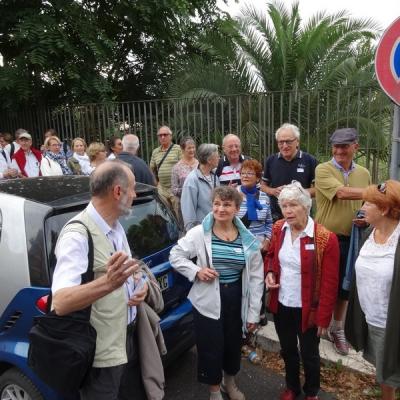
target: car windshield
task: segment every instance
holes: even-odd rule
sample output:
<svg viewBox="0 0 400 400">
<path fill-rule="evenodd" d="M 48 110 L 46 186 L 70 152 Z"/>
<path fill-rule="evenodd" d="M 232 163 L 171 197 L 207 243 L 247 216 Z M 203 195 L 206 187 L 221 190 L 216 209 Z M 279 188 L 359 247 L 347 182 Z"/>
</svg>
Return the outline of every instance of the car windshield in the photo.
<svg viewBox="0 0 400 400">
<path fill-rule="evenodd" d="M 128 241 L 132 254 L 137 257 L 142 258 L 155 253 L 173 244 L 177 241 L 179 235 L 179 231 L 176 223 L 168 211 L 164 204 L 156 200 L 152 196 L 145 199 L 140 199 L 139 203 L 135 203 L 130 215 L 121 217 L 120 221 L 127 235 Z M 79 212 L 75 211 L 50 216 L 46 221 L 45 229 L 47 252 L 49 259 L 49 264 L 51 276 L 54 270 L 56 261 L 54 253 L 56 242 L 62 227 L 73 217 Z"/>
</svg>

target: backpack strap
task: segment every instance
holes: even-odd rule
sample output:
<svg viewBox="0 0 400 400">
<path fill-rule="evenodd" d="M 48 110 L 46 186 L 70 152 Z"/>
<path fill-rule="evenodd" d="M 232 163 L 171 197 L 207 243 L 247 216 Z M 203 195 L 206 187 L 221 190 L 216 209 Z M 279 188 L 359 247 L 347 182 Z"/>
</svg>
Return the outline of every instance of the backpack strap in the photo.
<svg viewBox="0 0 400 400">
<path fill-rule="evenodd" d="M 94 248 L 92 236 L 89 229 L 82 221 L 78 220 L 70 220 L 65 226 L 74 224 L 78 224 L 83 225 L 87 233 L 88 239 L 88 267 L 85 273 L 81 274 L 81 285 L 90 282 L 94 280 L 94 274 L 93 270 L 94 262 Z M 52 294 L 51 290 L 48 298 L 47 307 L 48 307 L 47 312 L 50 312 L 52 303 Z M 85 309 L 81 311 L 85 313 L 90 316 L 91 305 Z"/>
<path fill-rule="evenodd" d="M 10 145 L 10 158 L 11 160 L 15 151 L 15 146 L 13 141 Z"/>
</svg>

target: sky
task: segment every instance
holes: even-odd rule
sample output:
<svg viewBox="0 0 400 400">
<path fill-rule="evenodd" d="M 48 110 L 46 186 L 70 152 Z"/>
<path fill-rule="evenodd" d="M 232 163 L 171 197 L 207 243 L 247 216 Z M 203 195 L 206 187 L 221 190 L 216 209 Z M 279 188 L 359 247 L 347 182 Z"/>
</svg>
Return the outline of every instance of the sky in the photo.
<svg viewBox="0 0 400 400">
<path fill-rule="evenodd" d="M 344 9 L 350 12 L 352 17 L 363 18 L 373 18 L 379 24 L 382 29 L 386 29 L 395 19 L 400 17 L 400 0 L 379 0 L 375 1 L 371 0 L 299 0 L 300 14 L 302 18 L 306 20 L 317 12 L 325 10 L 329 13 L 334 13 Z M 218 3 L 222 10 L 229 12 L 233 16 L 238 13 L 240 9 L 245 3 L 249 3 L 261 9 L 267 4 L 267 0 L 240 0 L 236 2 L 233 0 L 228 0 L 228 7 L 224 5 L 223 1 L 219 0 Z M 290 9 L 292 2 L 291 0 L 281 0 Z"/>
</svg>

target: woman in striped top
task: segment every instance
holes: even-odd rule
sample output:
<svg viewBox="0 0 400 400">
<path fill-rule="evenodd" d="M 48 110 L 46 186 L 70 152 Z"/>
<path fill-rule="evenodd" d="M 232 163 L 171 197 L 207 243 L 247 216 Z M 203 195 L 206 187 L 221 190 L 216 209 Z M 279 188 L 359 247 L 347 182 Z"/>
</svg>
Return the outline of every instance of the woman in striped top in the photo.
<svg viewBox="0 0 400 400">
<path fill-rule="evenodd" d="M 243 162 L 240 173 L 241 179 L 241 185 L 237 188 L 242 197 L 242 201 L 238 215 L 244 224 L 250 231 L 261 243 L 261 251 L 265 253 L 268 249 L 272 233 L 272 227 L 273 223 L 271 213 L 269 198 L 267 194 L 259 190 L 257 185 L 260 181 L 262 174 L 262 166 L 257 160 L 249 159 Z"/>
<path fill-rule="evenodd" d="M 258 322 L 263 290 L 263 272 L 259 241 L 249 232 L 237 216 L 242 198 L 234 187 L 222 186 L 214 189 L 212 193 L 212 212 L 205 217 L 202 223 L 189 230 L 186 234 L 171 251 L 170 260 L 172 266 L 194 283 L 188 296 L 193 306 L 194 321 L 198 359 L 198 381 L 209 385 L 210 400 L 222 400 L 221 389 L 233 400 L 245 400 L 244 394 L 236 387 L 234 379 L 240 368 L 242 333 L 255 330 Z M 196 256 L 196 264 L 192 261 Z"/>
</svg>

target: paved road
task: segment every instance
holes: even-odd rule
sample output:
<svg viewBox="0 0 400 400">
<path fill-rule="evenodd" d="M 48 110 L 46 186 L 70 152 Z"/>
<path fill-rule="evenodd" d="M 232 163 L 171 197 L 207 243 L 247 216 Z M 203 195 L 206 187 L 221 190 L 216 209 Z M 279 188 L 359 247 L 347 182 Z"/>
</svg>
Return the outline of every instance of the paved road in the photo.
<svg viewBox="0 0 400 400">
<path fill-rule="evenodd" d="M 166 393 L 165 400 L 209 400 L 207 387 L 197 382 L 196 375 L 196 350 L 193 348 L 172 364 L 166 371 Z M 284 385 L 284 381 L 283 377 L 253 364 L 243 359 L 242 368 L 238 376 L 238 385 L 245 394 L 247 400 L 270 400 L 279 399 L 279 394 L 283 389 Z M 325 400 L 335 400 L 334 396 L 324 393 L 320 393 L 320 399 Z"/>
</svg>

